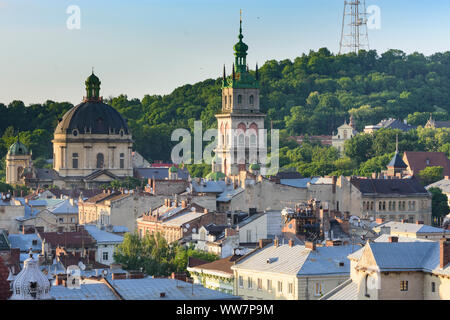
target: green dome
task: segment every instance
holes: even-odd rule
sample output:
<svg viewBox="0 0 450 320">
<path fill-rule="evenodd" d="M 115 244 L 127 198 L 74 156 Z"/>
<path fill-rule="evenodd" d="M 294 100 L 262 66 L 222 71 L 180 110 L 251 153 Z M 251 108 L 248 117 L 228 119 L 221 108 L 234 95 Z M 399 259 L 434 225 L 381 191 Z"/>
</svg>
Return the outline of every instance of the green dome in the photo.
<svg viewBox="0 0 450 320">
<path fill-rule="evenodd" d="M 98 77 L 93 73 L 86 79 L 85 84 L 87 85 L 89 84 L 100 85 L 101 83 Z"/>
<path fill-rule="evenodd" d="M 8 153 L 11 155 L 29 155 L 28 150 L 26 146 L 18 140 L 10 146 L 9 151 Z"/>
<path fill-rule="evenodd" d="M 258 164 L 251 164 L 249 168 L 252 170 L 260 170 L 260 165 Z"/>
<path fill-rule="evenodd" d="M 178 168 L 175 166 L 173 166 L 169 168 L 169 172 L 171 173 L 175 173 L 178 172 Z"/>
<path fill-rule="evenodd" d="M 227 176 L 224 173 L 220 172 L 213 172 L 209 173 L 206 177 L 208 179 L 216 181 L 220 180 L 225 178 Z"/>
</svg>

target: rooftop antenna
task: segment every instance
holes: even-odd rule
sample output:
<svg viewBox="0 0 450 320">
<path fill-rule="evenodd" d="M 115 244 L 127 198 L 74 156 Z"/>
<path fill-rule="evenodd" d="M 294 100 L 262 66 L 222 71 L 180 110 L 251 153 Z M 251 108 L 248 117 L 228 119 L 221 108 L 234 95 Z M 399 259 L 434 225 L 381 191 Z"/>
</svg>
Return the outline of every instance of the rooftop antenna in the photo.
<svg viewBox="0 0 450 320">
<path fill-rule="evenodd" d="M 368 37 L 367 20 L 367 16 L 365 0 L 351 0 L 349 1 L 344 1 L 344 7 L 339 54 L 349 53 L 351 52 L 358 54 L 359 50 L 370 50 Z"/>
</svg>

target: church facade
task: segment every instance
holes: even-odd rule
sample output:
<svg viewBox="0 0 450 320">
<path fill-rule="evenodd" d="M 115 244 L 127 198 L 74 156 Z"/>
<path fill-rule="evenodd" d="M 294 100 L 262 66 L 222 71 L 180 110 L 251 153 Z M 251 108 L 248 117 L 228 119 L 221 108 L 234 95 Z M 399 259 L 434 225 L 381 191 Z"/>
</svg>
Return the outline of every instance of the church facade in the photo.
<svg viewBox="0 0 450 320">
<path fill-rule="evenodd" d="M 216 156 L 213 165 L 212 172 L 217 174 L 219 173 L 223 176 L 238 176 L 240 172 L 249 170 L 252 167 L 259 170 L 261 165 L 259 157 L 260 153 L 265 151 L 265 145 L 260 145 L 259 137 L 260 129 L 264 129 L 264 124 L 265 114 L 260 112 L 258 65 L 254 74 L 250 72 L 246 61 L 248 46 L 242 41 L 243 37 L 242 30 L 242 20 L 240 20 L 239 41 L 234 47 L 235 62 L 233 63 L 232 74 L 227 77 L 225 68 L 224 66 L 222 85 L 222 108 L 221 113 L 216 114 L 218 125 L 218 144 L 215 150 Z"/>
<path fill-rule="evenodd" d="M 105 103 L 100 95 L 100 80 L 93 72 L 86 80 L 86 95 L 80 104 L 70 109 L 59 121 L 54 133 L 53 146 L 53 169 L 33 168 L 31 161 L 31 156 L 26 147 L 21 144 L 19 140 L 10 148 L 7 158 L 7 183 L 16 184 L 25 184 L 30 187 L 40 187 L 56 186 L 62 188 L 93 188 L 118 179 L 133 176 L 132 146 L 133 142 L 131 133 L 125 120 L 117 110 Z"/>
</svg>

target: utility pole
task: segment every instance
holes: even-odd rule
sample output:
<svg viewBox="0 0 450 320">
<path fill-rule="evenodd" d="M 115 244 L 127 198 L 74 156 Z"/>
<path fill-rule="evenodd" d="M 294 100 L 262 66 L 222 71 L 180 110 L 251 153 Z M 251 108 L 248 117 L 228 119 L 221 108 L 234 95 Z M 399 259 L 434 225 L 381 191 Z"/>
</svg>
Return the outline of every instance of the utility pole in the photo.
<svg viewBox="0 0 450 320">
<path fill-rule="evenodd" d="M 367 22 L 367 16 L 365 0 L 351 0 L 349 1 L 344 1 L 344 7 L 339 54 L 349 53 L 352 52 L 358 54 L 359 50 L 370 50 L 369 46 Z"/>
</svg>

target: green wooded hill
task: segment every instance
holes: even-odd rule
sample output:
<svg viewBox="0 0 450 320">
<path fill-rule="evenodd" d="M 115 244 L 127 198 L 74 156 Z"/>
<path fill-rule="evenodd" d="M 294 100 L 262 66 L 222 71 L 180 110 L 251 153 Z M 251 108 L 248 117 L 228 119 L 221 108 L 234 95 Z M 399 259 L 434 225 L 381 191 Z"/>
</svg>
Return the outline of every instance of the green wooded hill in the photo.
<svg viewBox="0 0 450 320">
<path fill-rule="evenodd" d="M 375 51 L 362 51 L 358 54 L 335 55 L 325 48 L 291 60 L 268 61 L 259 69 L 262 111 L 267 113 L 267 128 L 272 120 L 274 128 L 282 129 L 282 136 L 306 134 L 312 135 L 330 134 L 352 114 L 360 131 L 366 124 L 376 124 L 382 119 L 392 117 L 406 119 L 413 125 L 424 125 L 431 112 L 436 120 L 447 120 L 450 112 L 450 52 L 438 53 L 431 56 L 415 53 L 408 55 L 398 49 L 379 54 Z M 141 99 L 130 99 L 124 94 L 106 101 L 126 118 L 132 131 L 136 149 L 149 160 L 169 160 L 172 143 L 169 138 L 175 128 L 192 129 L 194 120 L 202 120 L 204 129 L 216 126 L 215 113 L 221 109 L 221 78 L 206 80 L 192 85 L 188 84 L 178 88 L 168 95 L 146 95 Z M 45 165 L 44 160 L 52 157 L 51 138 L 59 118 L 72 107 L 71 103 L 48 101 L 44 103 L 26 106 L 20 101 L 14 101 L 6 105 L 0 103 L 0 158 L 4 158 L 17 130 L 21 131 L 21 140 L 33 150 L 33 157 L 38 165 Z M 313 152 L 305 152 L 309 154 L 302 162 L 315 161 Z M 297 154 L 294 145 L 287 143 L 284 147 Z M 360 161 L 368 161 L 366 156 Z"/>
</svg>

